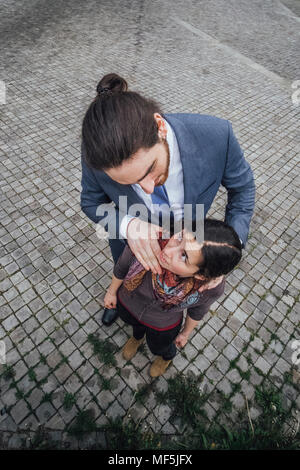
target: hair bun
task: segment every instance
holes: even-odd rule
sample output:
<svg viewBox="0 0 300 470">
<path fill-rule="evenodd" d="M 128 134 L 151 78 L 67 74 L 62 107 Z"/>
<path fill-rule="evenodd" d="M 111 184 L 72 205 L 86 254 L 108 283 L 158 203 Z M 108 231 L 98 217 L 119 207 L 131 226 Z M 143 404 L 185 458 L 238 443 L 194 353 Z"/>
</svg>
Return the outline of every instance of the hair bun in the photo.
<svg viewBox="0 0 300 470">
<path fill-rule="evenodd" d="M 102 97 L 108 95 L 106 96 L 110 96 L 113 94 L 125 91 L 129 90 L 128 89 L 128 85 L 125 79 L 114 73 L 110 73 L 102 77 L 102 78 L 98 84 L 96 89 L 97 93 L 97 95 Z"/>
<path fill-rule="evenodd" d="M 99 83 L 96 89 L 96 90 L 98 94 L 99 95 L 103 95 L 108 93 L 109 91 L 109 94 L 112 94 L 111 90 L 109 89 L 111 88 L 101 86 Z"/>
</svg>

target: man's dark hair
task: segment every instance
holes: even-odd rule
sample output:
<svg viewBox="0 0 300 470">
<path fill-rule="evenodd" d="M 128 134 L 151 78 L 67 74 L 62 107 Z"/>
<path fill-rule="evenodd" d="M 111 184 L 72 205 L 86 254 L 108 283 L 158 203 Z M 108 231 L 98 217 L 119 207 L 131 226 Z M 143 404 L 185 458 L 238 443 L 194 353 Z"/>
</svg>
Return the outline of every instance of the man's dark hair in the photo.
<svg viewBox="0 0 300 470">
<path fill-rule="evenodd" d="M 204 262 L 200 267 L 198 273 L 208 278 L 212 278 L 227 274 L 235 268 L 242 258 L 242 246 L 239 238 L 234 229 L 223 221 L 212 219 L 206 219 L 204 222 L 204 242 L 207 241 L 218 243 L 221 245 L 208 245 L 204 244 L 202 248 L 202 253 L 204 258 Z"/>
<path fill-rule="evenodd" d="M 141 148 L 149 149 L 159 142 L 157 122 L 154 117 L 154 113 L 162 114 L 159 104 L 152 99 L 148 99 L 133 91 L 128 91 L 127 81 L 115 73 L 104 75 L 97 87 L 97 96 L 90 105 L 83 120 L 82 131 L 82 138 L 85 160 L 89 167 L 100 170 L 118 167 L 125 161 L 131 158 Z"/>
</svg>

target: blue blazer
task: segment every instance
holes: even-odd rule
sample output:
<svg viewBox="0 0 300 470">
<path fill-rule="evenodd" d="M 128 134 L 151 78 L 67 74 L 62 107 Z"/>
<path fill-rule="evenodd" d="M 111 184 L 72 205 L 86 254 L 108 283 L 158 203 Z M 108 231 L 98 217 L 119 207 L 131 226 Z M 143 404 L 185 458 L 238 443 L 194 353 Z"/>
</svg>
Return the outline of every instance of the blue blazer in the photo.
<svg viewBox="0 0 300 470">
<path fill-rule="evenodd" d="M 184 203 L 192 204 L 194 209 L 197 203 L 204 203 L 204 214 L 205 218 L 221 184 L 227 191 L 227 204 L 225 210 L 225 222 L 234 228 L 245 246 L 248 237 L 249 227 L 255 204 L 255 187 L 253 173 L 233 132 L 231 123 L 227 120 L 208 115 L 184 113 L 162 114 L 175 132 L 178 143 L 183 170 L 184 194 Z M 81 209 L 95 223 L 101 222 L 105 215 L 100 216 L 96 215 L 98 206 L 112 202 L 116 204 L 117 224 L 117 238 L 119 234 L 119 224 L 122 219 L 118 210 L 119 196 L 127 196 L 128 205 L 139 203 L 146 205 L 130 185 L 121 185 L 110 178 L 105 172 L 92 169 L 85 163 L 84 157 L 85 151 L 82 145 L 81 163 L 82 167 L 81 192 Z M 147 207 L 148 218 L 150 222 L 150 212 Z M 107 231 L 107 226 L 103 225 Z"/>
</svg>

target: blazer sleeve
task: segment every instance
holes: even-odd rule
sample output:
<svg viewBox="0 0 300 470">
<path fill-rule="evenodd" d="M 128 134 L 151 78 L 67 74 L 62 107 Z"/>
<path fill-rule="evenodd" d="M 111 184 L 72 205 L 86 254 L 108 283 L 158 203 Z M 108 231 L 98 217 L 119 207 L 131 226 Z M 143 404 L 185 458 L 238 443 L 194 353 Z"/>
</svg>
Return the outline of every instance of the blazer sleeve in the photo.
<svg viewBox="0 0 300 470">
<path fill-rule="evenodd" d="M 212 289 L 205 291 L 203 295 L 201 303 L 197 306 L 187 309 L 187 313 L 192 319 L 197 321 L 201 320 L 204 316 L 210 309 L 211 305 L 224 293 L 225 287 L 225 277 L 219 285 Z"/>
<path fill-rule="evenodd" d="M 129 267 L 131 263 L 135 257 L 128 245 L 126 245 L 123 251 L 114 267 L 113 272 L 116 278 L 120 279 L 124 279 L 129 269 Z"/>
<path fill-rule="evenodd" d="M 104 228 L 107 233 L 109 230 L 109 220 L 112 220 L 113 224 L 112 225 L 115 229 L 114 233 L 109 235 L 113 238 L 119 238 L 120 234 L 119 227 L 120 222 L 119 220 L 120 216 L 118 206 L 113 206 L 112 201 L 109 196 L 105 193 L 97 180 L 93 169 L 86 164 L 84 154 L 84 149 L 82 145 L 81 156 L 81 166 L 82 170 L 81 185 L 80 206 L 82 210 L 87 216 L 91 220 L 95 223 L 100 223 Z M 97 215 L 97 209 L 101 206 L 103 206 L 103 215 Z"/>
<path fill-rule="evenodd" d="M 228 142 L 225 168 L 221 183 L 227 190 L 227 203 L 225 213 L 225 222 L 229 225 L 233 227 L 239 236 L 245 248 L 249 232 L 250 223 L 253 213 L 255 202 L 255 186 L 253 173 L 249 163 L 244 159 L 244 154 L 233 132 L 231 123 L 228 120 Z"/>
</svg>

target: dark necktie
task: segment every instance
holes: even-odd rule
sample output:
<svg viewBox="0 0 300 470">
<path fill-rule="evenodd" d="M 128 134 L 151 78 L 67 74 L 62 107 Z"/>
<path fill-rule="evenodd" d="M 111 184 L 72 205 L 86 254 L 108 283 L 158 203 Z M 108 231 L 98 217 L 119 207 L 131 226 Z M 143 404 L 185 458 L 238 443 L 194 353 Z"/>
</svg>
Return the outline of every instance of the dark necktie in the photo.
<svg viewBox="0 0 300 470">
<path fill-rule="evenodd" d="M 160 186 L 155 186 L 154 189 L 153 193 L 151 195 L 152 200 L 153 204 L 159 204 L 157 205 L 167 204 L 170 206 L 168 195 L 166 189 L 164 185 Z"/>
<path fill-rule="evenodd" d="M 154 189 L 153 193 L 151 195 L 152 203 L 160 206 L 164 204 L 167 204 L 170 208 L 170 204 L 168 196 L 166 189 L 164 185 L 160 186 L 155 186 Z M 159 225 L 162 226 L 162 210 L 159 210 Z M 171 210 L 170 214 L 170 218 L 171 222 L 172 223 L 174 216 L 173 212 Z"/>
</svg>

